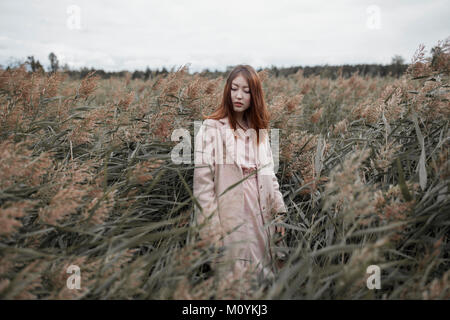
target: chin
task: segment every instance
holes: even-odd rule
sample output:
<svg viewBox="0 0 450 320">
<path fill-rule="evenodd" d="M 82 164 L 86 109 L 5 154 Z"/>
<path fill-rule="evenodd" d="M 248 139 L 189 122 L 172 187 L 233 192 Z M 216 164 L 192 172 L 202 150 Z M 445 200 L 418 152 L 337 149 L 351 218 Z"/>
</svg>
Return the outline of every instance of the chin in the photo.
<svg viewBox="0 0 450 320">
<path fill-rule="evenodd" d="M 249 107 L 245 107 L 237 108 L 233 106 L 234 111 L 237 112 L 243 112 L 247 110 L 248 108 Z"/>
</svg>

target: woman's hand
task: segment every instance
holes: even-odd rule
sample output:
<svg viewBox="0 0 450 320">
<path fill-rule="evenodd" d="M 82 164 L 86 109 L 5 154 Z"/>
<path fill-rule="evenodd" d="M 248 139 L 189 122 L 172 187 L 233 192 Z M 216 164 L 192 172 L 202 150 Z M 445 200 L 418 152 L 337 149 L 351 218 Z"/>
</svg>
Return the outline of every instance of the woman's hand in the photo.
<svg viewBox="0 0 450 320">
<path fill-rule="evenodd" d="M 284 236 L 285 232 L 285 228 L 283 226 L 275 225 L 275 233 L 281 233 L 281 236 Z M 276 218 L 276 222 L 281 222 L 283 221 L 283 217 L 284 216 L 280 215 Z"/>
<path fill-rule="evenodd" d="M 277 233 L 281 233 L 282 236 L 284 236 L 285 232 L 285 228 L 282 226 L 275 226 L 275 232 Z"/>
</svg>

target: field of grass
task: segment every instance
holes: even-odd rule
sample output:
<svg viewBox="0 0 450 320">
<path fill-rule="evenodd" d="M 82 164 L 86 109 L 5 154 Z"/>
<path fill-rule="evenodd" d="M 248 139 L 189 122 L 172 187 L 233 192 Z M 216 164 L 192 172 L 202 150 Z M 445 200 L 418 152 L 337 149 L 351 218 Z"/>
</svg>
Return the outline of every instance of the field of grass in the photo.
<svg viewBox="0 0 450 320">
<path fill-rule="evenodd" d="M 272 115 L 271 128 L 280 129 L 279 169 L 277 175 L 288 211 L 283 223 L 287 231 L 282 241 L 287 258 L 274 281 L 266 284 L 253 283 L 250 291 L 241 290 L 240 279 L 220 279 L 208 266 L 219 252 L 198 238 L 198 231 L 192 225 L 193 206 L 192 191 L 193 163 L 173 164 L 170 154 L 177 141 L 171 141 L 171 134 L 177 127 L 189 130 L 193 142 L 193 122 L 215 111 L 223 93 L 225 78 L 210 79 L 188 73 L 186 68 L 147 81 L 126 79 L 101 80 L 93 73 L 81 81 L 70 80 L 62 74 L 28 73 L 24 67 L 0 71 L 0 299 L 394 299 L 450 299 L 450 215 L 449 188 L 450 44 L 448 39 L 439 43 L 440 53 L 428 58 L 423 47 L 419 47 L 406 74 L 399 78 L 339 77 L 333 80 L 318 76 L 305 78 L 300 72 L 286 78 L 277 78 L 264 70 L 260 72 L 266 101 Z M 381 288 L 370 290 L 366 285 L 369 265 L 378 265 L 381 271 Z M 80 266 L 80 289 L 69 289 L 67 269 L 72 265 Z"/>
</svg>

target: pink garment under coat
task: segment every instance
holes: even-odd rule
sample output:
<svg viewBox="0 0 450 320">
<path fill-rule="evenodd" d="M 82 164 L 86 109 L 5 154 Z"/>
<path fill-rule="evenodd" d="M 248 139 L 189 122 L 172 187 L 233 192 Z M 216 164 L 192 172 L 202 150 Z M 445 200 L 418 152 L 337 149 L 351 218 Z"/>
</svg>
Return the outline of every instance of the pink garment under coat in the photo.
<svg viewBox="0 0 450 320">
<path fill-rule="evenodd" d="M 257 274 L 262 271 L 262 278 L 269 278 L 274 276 L 272 265 L 273 261 L 269 243 L 270 235 L 268 227 L 263 225 L 268 222 L 269 217 L 264 217 L 259 204 L 259 192 L 257 175 L 253 173 L 250 177 L 246 179 L 242 182 L 244 195 L 244 217 L 236 217 L 237 219 L 245 221 L 244 225 L 224 238 L 224 243 L 228 250 L 227 257 L 236 259 L 233 268 L 234 274 L 240 274 L 248 268 L 255 270 Z M 236 152 L 238 161 L 243 169 L 244 178 L 250 175 L 256 167 L 255 151 L 253 145 L 249 136 L 242 135 L 238 129 L 236 139 L 242 139 L 245 144 L 245 154 L 242 152 Z"/>
</svg>

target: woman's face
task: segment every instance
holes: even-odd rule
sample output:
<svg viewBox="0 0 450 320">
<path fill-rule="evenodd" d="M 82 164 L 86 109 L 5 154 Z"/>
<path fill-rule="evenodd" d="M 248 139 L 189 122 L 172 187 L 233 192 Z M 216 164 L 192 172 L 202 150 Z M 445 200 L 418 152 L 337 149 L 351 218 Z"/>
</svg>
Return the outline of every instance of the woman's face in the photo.
<svg viewBox="0 0 450 320">
<path fill-rule="evenodd" d="M 238 75 L 232 82 L 231 87 L 231 99 L 233 104 L 233 108 L 235 112 L 243 112 L 249 108 L 251 99 L 250 89 L 247 81 L 242 75 Z"/>
</svg>

